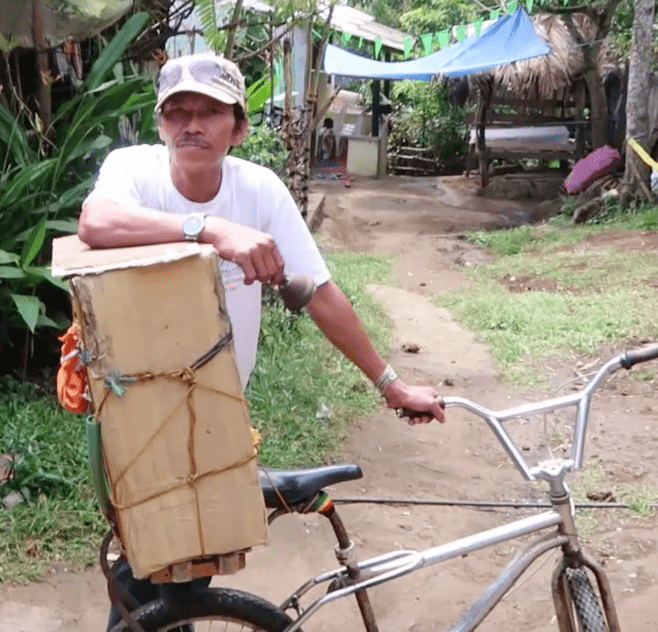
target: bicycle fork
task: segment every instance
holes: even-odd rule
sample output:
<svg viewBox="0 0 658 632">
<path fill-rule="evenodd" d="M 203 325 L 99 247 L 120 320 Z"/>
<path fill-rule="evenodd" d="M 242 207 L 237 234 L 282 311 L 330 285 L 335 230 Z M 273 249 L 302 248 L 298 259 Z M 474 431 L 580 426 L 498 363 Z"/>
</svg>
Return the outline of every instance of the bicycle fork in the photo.
<svg viewBox="0 0 658 632">
<path fill-rule="evenodd" d="M 549 496 L 554 509 L 560 514 L 562 521 L 558 530 L 569 538 L 562 547 L 563 555 L 552 576 L 552 594 L 558 625 L 560 632 L 578 632 L 579 628 L 575 619 L 572 596 L 567 587 L 566 570 L 570 568 L 585 568 L 590 570 L 595 578 L 609 632 L 621 632 L 613 597 L 607 577 L 601 566 L 591 560 L 583 553 L 582 546 L 578 537 L 575 522 L 575 512 L 571 494 L 564 480 L 564 476 L 571 467 L 572 461 L 546 462 L 540 465 L 533 473 L 536 477 L 548 481 L 550 489 Z"/>
</svg>

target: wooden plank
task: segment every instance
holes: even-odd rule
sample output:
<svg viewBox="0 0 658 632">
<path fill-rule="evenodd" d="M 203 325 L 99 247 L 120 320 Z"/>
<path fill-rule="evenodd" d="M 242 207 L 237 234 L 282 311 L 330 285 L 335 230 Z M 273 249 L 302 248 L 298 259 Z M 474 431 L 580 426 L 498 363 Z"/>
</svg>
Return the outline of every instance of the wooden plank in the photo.
<svg viewBox="0 0 658 632">
<path fill-rule="evenodd" d="M 546 127 L 559 125 L 574 126 L 585 126 L 590 124 L 590 121 L 584 120 L 578 120 L 567 117 L 535 115 L 511 114 L 499 114 L 490 112 L 487 115 L 486 127 L 513 127 L 517 126 L 532 127 Z M 476 123 L 474 113 L 468 113 L 465 118 L 466 124 L 473 127 Z"/>
<path fill-rule="evenodd" d="M 494 150 L 486 149 L 489 158 L 509 159 L 513 160 L 524 159 L 573 159 L 576 152 L 568 151 L 546 150 Z"/>
<path fill-rule="evenodd" d="M 412 175 L 420 175 L 418 176 L 427 175 L 434 175 L 437 170 L 428 170 L 420 168 L 415 167 L 395 166 L 390 167 L 394 172 L 399 173 L 403 172 Z"/>
<path fill-rule="evenodd" d="M 392 156 L 391 159 L 396 160 L 401 160 L 405 161 L 406 160 L 416 162 L 423 164 L 428 164 L 433 165 L 437 162 L 435 158 L 427 158 L 419 156 L 412 155 L 406 156 L 397 154 L 399 155 Z"/>
<path fill-rule="evenodd" d="M 399 151 L 409 152 L 414 154 L 423 155 L 433 155 L 433 150 L 428 148 L 408 147 L 400 147 Z"/>
<path fill-rule="evenodd" d="M 543 99 L 539 100 L 535 99 L 525 99 L 516 97 L 500 96 L 494 96 L 491 99 L 490 103 L 494 105 L 507 105 L 513 107 L 530 107 L 542 110 L 553 108 L 553 109 L 562 108 L 568 109 L 577 107 L 577 104 L 573 101 L 565 101 L 553 99 Z"/>
</svg>

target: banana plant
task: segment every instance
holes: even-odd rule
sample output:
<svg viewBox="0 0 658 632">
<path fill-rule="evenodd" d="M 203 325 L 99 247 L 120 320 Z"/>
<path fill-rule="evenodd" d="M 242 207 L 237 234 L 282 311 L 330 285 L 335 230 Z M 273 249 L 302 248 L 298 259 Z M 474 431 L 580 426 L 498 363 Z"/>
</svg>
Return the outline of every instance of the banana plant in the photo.
<svg viewBox="0 0 658 632">
<path fill-rule="evenodd" d="M 49 265 L 52 237 L 77 232 L 77 218 L 82 200 L 91 187 L 99 167 L 108 151 L 122 143 L 121 131 L 128 120 L 138 142 L 154 142 L 156 138 L 153 122 L 154 91 L 150 81 L 144 76 L 135 75 L 117 80 L 112 74 L 127 48 L 148 22 L 148 13 L 137 13 L 131 17 L 109 43 L 92 67 L 84 83 L 82 92 L 63 105 L 53 118 L 54 147 L 47 157 L 43 156 L 36 140 L 37 130 L 23 131 L 12 114 L 0 106 L 0 348 L 22 330 L 33 332 L 40 327 L 62 328 L 67 324 L 49 315 L 39 295 L 40 285 L 47 283 L 64 291 L 65 284 L 51 275 Z"/>
</svg>

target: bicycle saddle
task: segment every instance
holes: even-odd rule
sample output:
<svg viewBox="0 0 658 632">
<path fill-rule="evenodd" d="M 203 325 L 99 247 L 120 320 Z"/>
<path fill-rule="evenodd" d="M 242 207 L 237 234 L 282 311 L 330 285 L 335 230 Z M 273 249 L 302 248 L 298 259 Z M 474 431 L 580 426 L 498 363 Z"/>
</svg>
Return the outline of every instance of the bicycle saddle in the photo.
<svg viewBox="0 0 658 632">
<path fill-rule="evenodd" d="M 346 481 L 362 478 L 361 468 L 355 464 L 346 463 L 316 468 L 299 470 L 291 470 L 259 468 L 259 476 L 266 507 L 274 509 L 282 506 L 280 495 L 284 498 L 287 504 L 291 505 L 311 499 L 316 493 L 327 486 Z"/>
</svg>

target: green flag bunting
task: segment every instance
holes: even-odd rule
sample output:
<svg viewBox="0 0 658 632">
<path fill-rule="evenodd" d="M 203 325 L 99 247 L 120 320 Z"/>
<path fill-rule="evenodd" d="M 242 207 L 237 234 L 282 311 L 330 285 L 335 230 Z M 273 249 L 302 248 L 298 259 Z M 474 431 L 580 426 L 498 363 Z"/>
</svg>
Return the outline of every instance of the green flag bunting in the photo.
<svg viewBox="0 0 658 632">
<path fill-rule="evenodd" d="M 458 42 L 462 42 L 466 37 L 466 25 L 462 24 L 456 26 L 456 35 Z"/>
<path fill-rule="evenodd" d="M 527 0 L 526 5 L 528 14 L 529 12 L 529 15 L 532 11 L 534 3 L 534 0 Z"/>
<path fill-rule="evenodd" d="M 482 27 L 484 20 L 483 18 L 478 18 L 474 23 L 475 33 L 478 37 L 480 35 Z"/>
<path fill-rule="evenodd" d="M 382 38 L 379 36 L 377 36 L 374 43 L 375 55 L 375 59 L 377 59 L 381 50 L 382 44 Z"/>
<path fill-rule="evenodd" d="M 404 52 L 405 56 L 409 56 L 410 53 L 413 45 L 413 38 L 410 36 L 408 36 L 404 38 L 403 42 L 404 48 Z"/>
<path fill-rule="evenodd" d="M 439 44 L 440 48 L 443 48 L 449 45 L 450 35 L 450 30 L 446 29 L 439 32 L 438 35 Z"/>
<path fill-rule="evenodd" d="M 341 42 L 344 46 L 345 45 L 348 43 L 352 36 L 352 34 L 346 32 L 342 32 L 341 38 Z"/>
<path fill-rule="evenodd" d="M 431 52 L 432 42 L 433 37 L 431 33 L 430 34 L 426 34 L 421 36 L 421 38 L 424 48 L 426 56 L 427 55 Z"/>
<path fill-rule="evenodd" d="M 506 9 L 508 14 L 510 15 L 514 14 L 517 11 L 518 7 L 518 0 L 510 0 L 506 5 Z"/>
<path fill-rule="evenodd" d="M 501 11 L 500 9 L 496 9 L 496 10 L 490 12 L 490 19 L 492 20 L 496 20 L 500 17 Z"/>
</svg>

